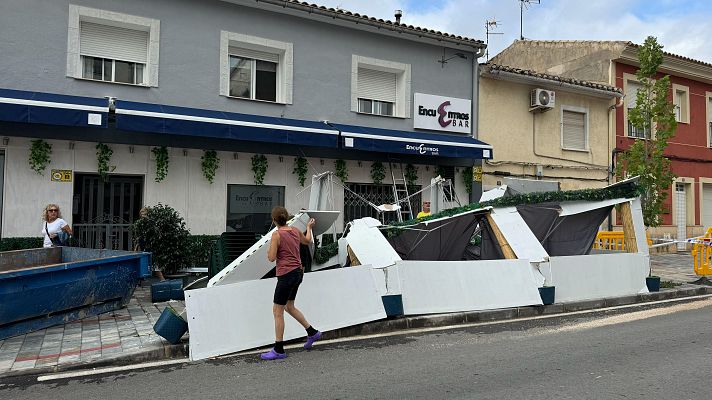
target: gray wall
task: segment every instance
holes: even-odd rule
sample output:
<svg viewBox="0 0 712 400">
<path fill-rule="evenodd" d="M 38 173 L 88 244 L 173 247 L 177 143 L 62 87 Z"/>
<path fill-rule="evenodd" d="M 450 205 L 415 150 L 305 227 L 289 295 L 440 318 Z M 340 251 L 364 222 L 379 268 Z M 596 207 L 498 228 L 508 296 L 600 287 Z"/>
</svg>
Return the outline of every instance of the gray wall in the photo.
<svg viewBox="0 0 712 400">
<path fill-rule="evenodd" d="M 69 0 L 1 0 L 0 8 L 0 87 L 4 88 L 96 97 L 113 96 L 118 99 L 311 120 L 326 120 L 342 123 L 396 129 L 413 129 L 413 120 L 360 115 L 350 111 L 351 70 L 352 54 L 411 64 L 412 70 L 411 96 L 416 92 L 470 99 L 472 87 L 472 53 L 467 60 L 455 58 L 442 67 L 437 61 L 443 54 L 442 47 L 387 36 L 218 1 L 164 0 L 72 0 L 73 4 L 151 18 L 160 20 L 160 49 L 159 86 L 155 88 L 133 87 L 107 83 L 78 80 L 66 76 L 66 60 Z M 294 92 L 292 105 L 282 105 L 227 98 L 219 95 L 219 50 L 221 30 L 234 32 L 294 43 Z"/>
</svg>

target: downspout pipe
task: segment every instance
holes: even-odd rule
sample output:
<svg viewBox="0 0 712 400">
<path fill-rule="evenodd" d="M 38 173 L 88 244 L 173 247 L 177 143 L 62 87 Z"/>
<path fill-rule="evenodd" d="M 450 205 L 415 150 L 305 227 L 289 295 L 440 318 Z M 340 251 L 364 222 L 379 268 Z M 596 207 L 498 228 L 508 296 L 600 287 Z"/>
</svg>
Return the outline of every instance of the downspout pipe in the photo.
<svg viewBox="0 0 712 400">
<path fill-rule="evenodd" d="M 471 104 L 471 121 L 472 137 L 476 139 L 479 137 L 479 85 L 480 81 L 479 62 L 478 60 L 485 55 L 486 49 L 486 45 L 473 53 L 472 67 L 471 69 L 472 73 Z M 482 193 L 482 182 L 472 181 L 469 202 L 472 203 L 479 201 Z M 473 165 L 467 167 L 472 168 L 476 166 L 481 168 L 483 161 L 481 160 L 473 160 Z"/>
</svg>

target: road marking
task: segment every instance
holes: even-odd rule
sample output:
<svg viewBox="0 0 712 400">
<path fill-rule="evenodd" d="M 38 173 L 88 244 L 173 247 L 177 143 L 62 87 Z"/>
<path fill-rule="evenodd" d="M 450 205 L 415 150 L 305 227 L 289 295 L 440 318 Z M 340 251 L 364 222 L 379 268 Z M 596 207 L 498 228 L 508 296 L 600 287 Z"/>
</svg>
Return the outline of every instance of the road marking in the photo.
<svg viewBox="0 0 712 400">
<path fill-rule="evenodd" d="M 517 322 L 540 320 L 597 313 L 604 311 L 609 311 L 688 301 L 695 301 L 689 304 L 683 304 L 666 309 L 644 310 L 632 314 L 613 316 L 597 320 L 560 328 L 560 330 L 574 330 L 591 328 L 625 322 L 633 321 L 676 312 L 712 306 L 712 295 L 700 295 L 688 297 L 663 300 L 571 312 L 502 320 L 469 323 L 435 327 L 407 329 L 383 333 L 325 340 L 316 342 L 313 346 L 351 342 L 379 338 L 450 330 L 481 326 L 499 325 Z M 37 378 L 38 382 L 105 374 L 187 363 L 191 361 L 187 358 L 120 366 L 42 375 Z M 225 359 L 238 356 L 253 355 L 261 353 L 266 349 L 255 349 L 217 357 L 213 359 Z M 285 349 L 295 349 L 304 347 L 302 342 L 285 346 Z"/>
<path fill-rule="evenodd" d="M 81 377 L 127 371 L 133 370 L 156 367 L 172 365 L 186 363 L 190 361 L 187 357 L 182 359 L 162 360 L 163 361 L 151 362 L 113 367 L 99 368 L 87 370 L 72 371 L 68 372 L 45 375 L 42 375 L 37 378 L 37 382 L 42 382 L 54 380 Z"/>
</svg>

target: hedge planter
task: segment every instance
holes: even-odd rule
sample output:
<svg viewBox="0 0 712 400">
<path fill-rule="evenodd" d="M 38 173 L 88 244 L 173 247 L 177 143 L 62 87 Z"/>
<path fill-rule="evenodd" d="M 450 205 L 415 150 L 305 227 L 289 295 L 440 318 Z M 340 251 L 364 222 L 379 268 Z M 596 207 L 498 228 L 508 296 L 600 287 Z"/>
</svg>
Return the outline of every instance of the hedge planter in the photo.
<svg viewBox="0 0 712 400">
<path fill-rule="evenodd" d="M 538 288 L 541 299 L 544 305 L 547 305 L 554 304 L 555 300 L 555 286 L 544 286 L 546 287 L 542 287 Z"/>
<path fill-rule="evenodd" d="M 646 285 L 650 293 L 651 292 L 658 292 L 660 289 L 660 282 L 661 278 L 658 276 L 648 276 L 650 277 L 646 277 Z"/>
</svg>

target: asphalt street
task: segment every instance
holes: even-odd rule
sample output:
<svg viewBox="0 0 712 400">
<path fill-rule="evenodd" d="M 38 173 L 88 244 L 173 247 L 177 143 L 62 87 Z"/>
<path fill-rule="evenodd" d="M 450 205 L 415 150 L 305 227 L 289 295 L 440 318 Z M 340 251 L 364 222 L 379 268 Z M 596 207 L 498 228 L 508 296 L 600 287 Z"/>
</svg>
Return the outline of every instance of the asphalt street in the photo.
<svg viewBox="0 0 712 400">
<path fill-rule="evenodd" d="M 669 304 L 554 318 L 507 322 L 428 332 L 410 332 L 398 335 L 337 343 L 318 343 L 312 351 L 290 350 L 287 360 L 264 362 L 256 355 L 244 355 L 202 362 L 106 375 L 38 382 L 36 377 L 9 378 L 0 382 L 0 399 L 221 399 L 225 398 L 354 399 L 648 399 L 711 399 L 709 373 L 712 364 L 712 298 L 704 300 Z"/>
</svg>

